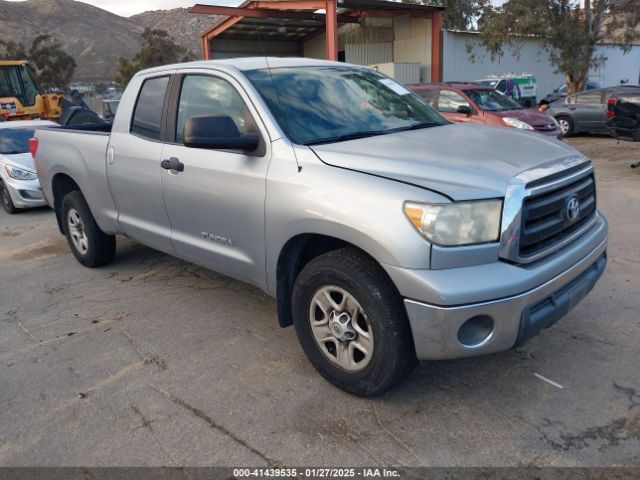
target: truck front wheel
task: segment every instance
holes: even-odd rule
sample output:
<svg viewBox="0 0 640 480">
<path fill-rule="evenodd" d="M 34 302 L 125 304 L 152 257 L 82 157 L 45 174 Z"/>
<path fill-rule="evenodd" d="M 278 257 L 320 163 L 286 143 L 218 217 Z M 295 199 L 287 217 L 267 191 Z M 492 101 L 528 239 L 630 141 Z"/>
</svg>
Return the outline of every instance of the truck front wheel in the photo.
<svg viewBox="0 0 640 480">
<path fill-rule="evenodd" d="M 78 191 L 72 191 L 64 196 L 61 207 L 63 229 L 71 251 L 79 262 L 88 267 L 94 268 L 107 264 L 114 258 L 116 245 L 115 236 L 105 234 L 98 226 L 82 194 Z"/>
<path fill-rule="evenodd" d="M 295 329 L 302 347 L 309 360 L 325 379 L 347 392 L 361 396 L 375 396 L 397 385 L 409 375 L 415 366 L 416 360 L 411 333 L 402 300 L 395 288 L 382 269 L 374 260 L 356 249 L 346 248 L 327 253 L 317 257 L 306 265 L 297 277 L 293 290 L 292 301 Z"/>
</svg>

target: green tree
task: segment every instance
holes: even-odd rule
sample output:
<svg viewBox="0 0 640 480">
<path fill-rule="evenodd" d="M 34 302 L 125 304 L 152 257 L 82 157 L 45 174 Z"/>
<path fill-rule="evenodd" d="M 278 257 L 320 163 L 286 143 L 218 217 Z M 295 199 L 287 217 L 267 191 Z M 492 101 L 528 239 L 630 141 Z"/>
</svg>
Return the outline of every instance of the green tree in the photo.
<svg viewBox="0 0 640 480">
<path fill-rule="evenodd" d="M 61 45 L 52 37 L 46 34 L 42 34 L 35 38 L 29 51 L 29 58 L 35 67 L 39 86 L 45 91 L 55 87 L 66 89 L 71 81 L 74 72 L 77 65 L 73 57 L 67 53 Z"/>
<path fill-rule="evenodd" d="M 76 63 L 72 56 L 67 53 L 62 46 L 49 35 L 44 34 L 38 36 L 33 40 L 31 48 L 27 51 L 22 43 L 0 40 L 0 58 L 7 60 L 27 60 L 34 68 L 39 87 L 45 91 L 55 87 L 66 89 L 72 77 L 76 67 Z"/>
<path fill-rule="evenodd" d="M 445 9 L 443 19 L 444 28 L 455 30 L 466 30 L 475 29 L 475 24 L 481 12 L 487 3 L 487 0 L 444 0 L 441 2 Z"/>
<path fill-rule="evenodd" d="M 8 41 L 0 40 L 0 59 L 5 60 L 27 60 L 29 57 L 29 55 L 22 43 L 12 41 Z"/>
<path fill-rule="evenodd" d="M 445 29 L 458 30 L 465 30 L 474 29 L 475 23 L 483 9 L 489 0 L 401 0 L 405 3 L 410 3 L 445 7 L 443 18 L 443 25 Z"/>
<path fill-rule="evenodd" d="M 493 59 L 502 56 L 506 47 L 517 55 L 524 40 L 533 37 L 541 40 L 551 62 L 565 77 L 569 94 L 583 90 L 588 78 L 589 69 L 601 66 L 607 61 L 605 56 L 596 54 L 595 48 L 598 43 L 606 40 L 613 43 L 618 43 L 623 50 L 628 50 L 632 42 L 640 37 L 640 2 L 636 0 L 586 0 L 582 2 L 574 0 L 509 0 L 501 5 L 485 4 L 478 22 L 481 44 L 490 52 Z"/>
<path fill-rule="evenodd" d="M 167 31 L 158 29 L 153 29 L 146 27 L 141 35 L 142 41 L 142 48 L 130 59 L 119 57 L 117 65 L 117 72 L 115 77 L 115 81 L 122 86 L 126 85 L 137 71 L 147 68 L 174 63 L 194 60 L 196 57 L 192 52 L 177 44 L 174 41 Z"/>
</svg>

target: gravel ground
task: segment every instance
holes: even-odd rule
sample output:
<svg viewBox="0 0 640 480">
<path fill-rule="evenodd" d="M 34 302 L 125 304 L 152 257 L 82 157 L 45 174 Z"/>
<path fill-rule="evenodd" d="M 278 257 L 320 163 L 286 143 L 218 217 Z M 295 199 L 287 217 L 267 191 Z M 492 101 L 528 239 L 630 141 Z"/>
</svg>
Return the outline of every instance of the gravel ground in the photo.
<svg viewBox="0 0 640 480">
<path fill-rule="evenodd" d="M 522 348 L 481 358 L 423 364 L 402 387 L 372 401 L 352 397 L 327 384 L 310 366 L 297 343 L 294 331 L 277 327 L 275 302 L 258 290 L 121 238 L 115 263 L 93 271 L 78 265 L 58 232 L 52 211 L 42 208 L 10 216 L 0 210 L 0 466 L 41 465 L 314 465 L 318 466 L 375 465 L 417 466 L 640 465 L 640 292 L 638 274 L 640 267 L 640 171 L 628 167 L 640 158 L 640 145 L 601 137 L 577 137 L 570 142 L 594 159 L 598 178 L 600 208 L 610 220 L 610 259 L 607 271 L 592 293 L 567 317 Z M 564 388 L 545 383 L 535 373 L 552 380 Z"/>
</svg>

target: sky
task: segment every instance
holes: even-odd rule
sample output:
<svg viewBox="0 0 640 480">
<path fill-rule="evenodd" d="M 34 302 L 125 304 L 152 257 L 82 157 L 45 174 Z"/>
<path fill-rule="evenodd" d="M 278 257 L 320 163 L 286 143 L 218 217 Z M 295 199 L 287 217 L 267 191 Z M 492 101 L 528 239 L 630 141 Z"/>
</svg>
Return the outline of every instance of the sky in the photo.
<svg viewBox="0 0 640 480">
<path fill-rule="evenodd" d="M 236 5 L 242 2 L 239 0 L 141 0 L 80 0 L 81 2 L 93 5 L 121 16 L 128 16 L 150 10 L 169 9 L 180 7 L 190 7 L 197 3 L 205 4 L 228 5 Z M 11 1 L 24 1 L 22 0 L 8 0 Z"/>
</svg>

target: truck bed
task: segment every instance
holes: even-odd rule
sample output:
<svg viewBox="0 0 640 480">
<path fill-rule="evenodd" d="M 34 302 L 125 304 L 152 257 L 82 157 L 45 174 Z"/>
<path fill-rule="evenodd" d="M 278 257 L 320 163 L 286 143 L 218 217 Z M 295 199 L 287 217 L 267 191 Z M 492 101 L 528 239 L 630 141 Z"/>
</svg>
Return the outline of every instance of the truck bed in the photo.
<svg viewBox="0 0 640 480">
<path fill-rule="evenodd" d="M 117 228 L 117 211 L 109 190 L 106 168 L 106 156 L 110 138 L 111 124 L 101 123 L 64 127 L 64 126 L 38 130 L 35 135 L 38 139 L 37 159 L 36 164 L 43 192 L 48 204 L 53 207 L 53 191 L 55 183 L 66 174 L 80 187 L 94 215 L 96 222 L 104 232 L 115 232 Z M 52 178 L 51 172 L 59 172 Z"/>
</svg>

